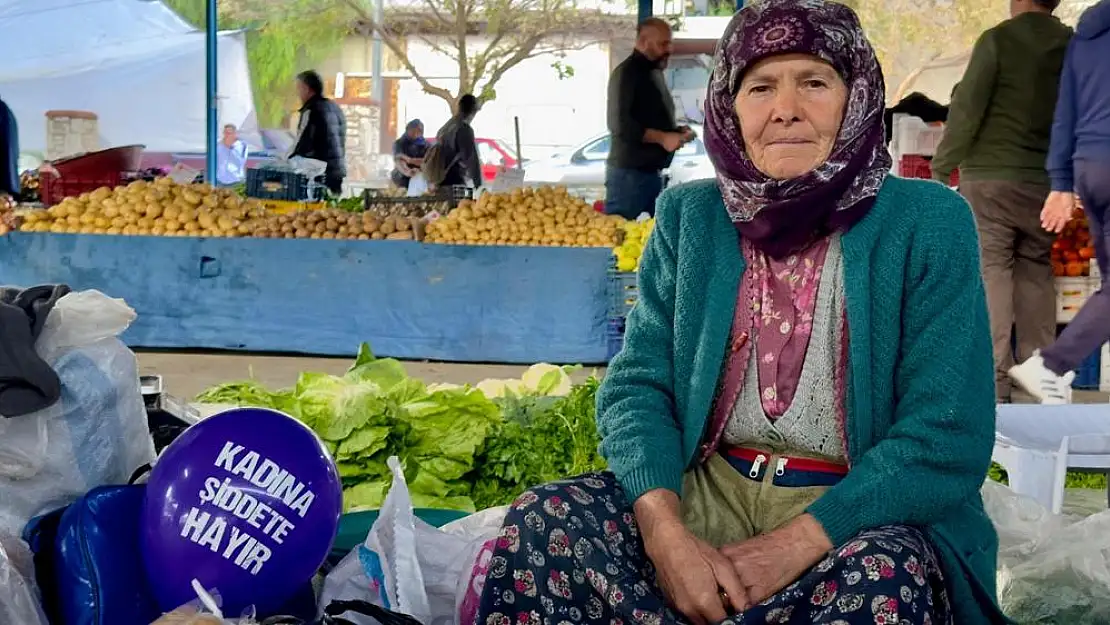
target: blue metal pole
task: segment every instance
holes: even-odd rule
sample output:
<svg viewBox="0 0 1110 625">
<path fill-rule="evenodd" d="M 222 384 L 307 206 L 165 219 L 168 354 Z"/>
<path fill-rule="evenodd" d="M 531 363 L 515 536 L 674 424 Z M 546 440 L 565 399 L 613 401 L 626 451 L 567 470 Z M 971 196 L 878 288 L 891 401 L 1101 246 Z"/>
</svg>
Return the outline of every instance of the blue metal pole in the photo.
<svg viewBox="0 0 1110 625">
<path fill-rule="evenodd" d="M 745 0 L 736 0 L 736 8 L 738 11 L 744 8 L 745 4 Z"/>
<path fill-rule="evenodd" d="M 641 22 L 653 15 L 653 0 L 639 0 L 638 5 L 638 22 Z"/>
<path fill-rule="evenodd" d="M 205 179 L 211 184 L 216 184 L 218 130 L 218 78 L 217 47 L 218 33 L 217 0 L 206 0 L 206 100 L 207 104 L 206 169 Z"/>
</svg>

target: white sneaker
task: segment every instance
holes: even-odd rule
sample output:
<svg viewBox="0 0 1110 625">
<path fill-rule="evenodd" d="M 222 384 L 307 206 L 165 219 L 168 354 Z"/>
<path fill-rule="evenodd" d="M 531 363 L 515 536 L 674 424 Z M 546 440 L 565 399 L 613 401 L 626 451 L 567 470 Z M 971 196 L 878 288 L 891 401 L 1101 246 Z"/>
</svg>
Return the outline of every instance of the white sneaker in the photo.
<svg viewBox="0 0 1110 625">
<path fill-rule="evenodd" d="M 1010 369 L 1009 374 L 1013 380 L 1042 404 L 1047 405 L 1060 405 L 1072 403 L 1072 384 L 1075 378 L 1075 372 L 1071 371 L 1061 377 L 1045 367 L 1043 358 L 1038 350 L 1035 354 L 1023 363 Z"/>
</svg>

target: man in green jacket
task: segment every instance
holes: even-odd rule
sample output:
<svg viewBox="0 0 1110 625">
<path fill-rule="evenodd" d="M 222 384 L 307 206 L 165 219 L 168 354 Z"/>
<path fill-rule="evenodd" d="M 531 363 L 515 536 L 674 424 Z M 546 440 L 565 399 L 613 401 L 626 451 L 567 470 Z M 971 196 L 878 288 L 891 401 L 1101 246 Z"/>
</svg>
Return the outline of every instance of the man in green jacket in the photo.
<svg viewBox="0 0 1110 625">
<path fill-rule="evenodd" d="M 1012 384 L 1007 373 L 1014 363 L 1012 332 L 1016 327 L 1018 360 L 1025 361 L 1042 345 L 1051 344 L 1055 337 L 1055 293 L 1050 251 L 1055 236 L 1041 229 L 1039 216 L 1050 188 L 1045 167 L 1062 64 L 1073 31 L 1052 14 L 1061 0 L 1011 0 L 1012 18 L 985 32 L 976 43 L 963 78 L 953 95 L 946 132 L 931 164 L 934 179 L 947 182 L 955 169 L 960 169 L 960 190 L 972 206 L 980 234 L 982 263 L 991 320 L 998 402 L 1010 402 Z"/>
</svg>

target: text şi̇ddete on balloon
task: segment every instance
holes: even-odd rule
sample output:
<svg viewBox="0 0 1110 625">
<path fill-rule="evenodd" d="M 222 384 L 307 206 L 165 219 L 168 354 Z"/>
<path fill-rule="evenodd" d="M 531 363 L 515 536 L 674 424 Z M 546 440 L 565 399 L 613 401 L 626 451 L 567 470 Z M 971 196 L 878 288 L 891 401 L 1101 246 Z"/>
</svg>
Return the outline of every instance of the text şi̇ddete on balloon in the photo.
<svg viewBox="0 0 1110 625">
<path fill-rule="evenodd" d="M 272 555 L 272 549 L 263 540 L 280 546 L 296 525 L 287 516 L 240 487 L 232 484 L 230 476 L 222 478 L 213 476 L 205 480 L 203 489 L 199 492 L 200 506 L 194 506 L 187 512 L 180 536 L 220 554 L 220 556 L 256 576 Z M 301 518 L 305 517 L 316 495 L 294 476 L 275 462 L 230 441 L 224 444 L 213 465 L 229 474 L 240 477 L 261 491 L 281 501 L 283 505 Z M 211 508 L 224 511 L 245 522 L 248 527 L 258 530 L 264 537 L 259 537 L 245 529 L 228 523 L 227 519 Z"/>
</svg>

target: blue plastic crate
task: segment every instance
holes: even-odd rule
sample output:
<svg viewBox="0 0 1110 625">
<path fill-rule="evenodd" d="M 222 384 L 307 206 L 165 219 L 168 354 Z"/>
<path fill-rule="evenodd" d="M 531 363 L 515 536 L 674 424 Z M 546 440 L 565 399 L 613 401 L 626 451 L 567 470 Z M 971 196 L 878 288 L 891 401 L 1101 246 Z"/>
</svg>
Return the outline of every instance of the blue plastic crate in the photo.
<svg viewBox="0 0 1110 625">
<path fill-rule="evenodd" d="M 625 322 L 624 318 L 618 318 L 616 319 L 611 319 L 608 323 L 606 334 L 607 344 L 607 359 L 610 360 L 618 354 L 624 346 Z"/>
<path fill-rule="evenodd" d="M 1101 374 L 1101 348 L 1097 350 L 1082 363 L 1077 371 L 1075 380 L 1073 382 L 1073 388 L 1083 390 L 1099 390 Z"/>
<path fill-rule="evenodd" d="M 637 276 L 636 272 L 621 272 L 614 270 L 610 270 L 608 287 L 609 295 L 609 317 L 622 319 L 626 318 L 638 299 Z"/>
</svg>

